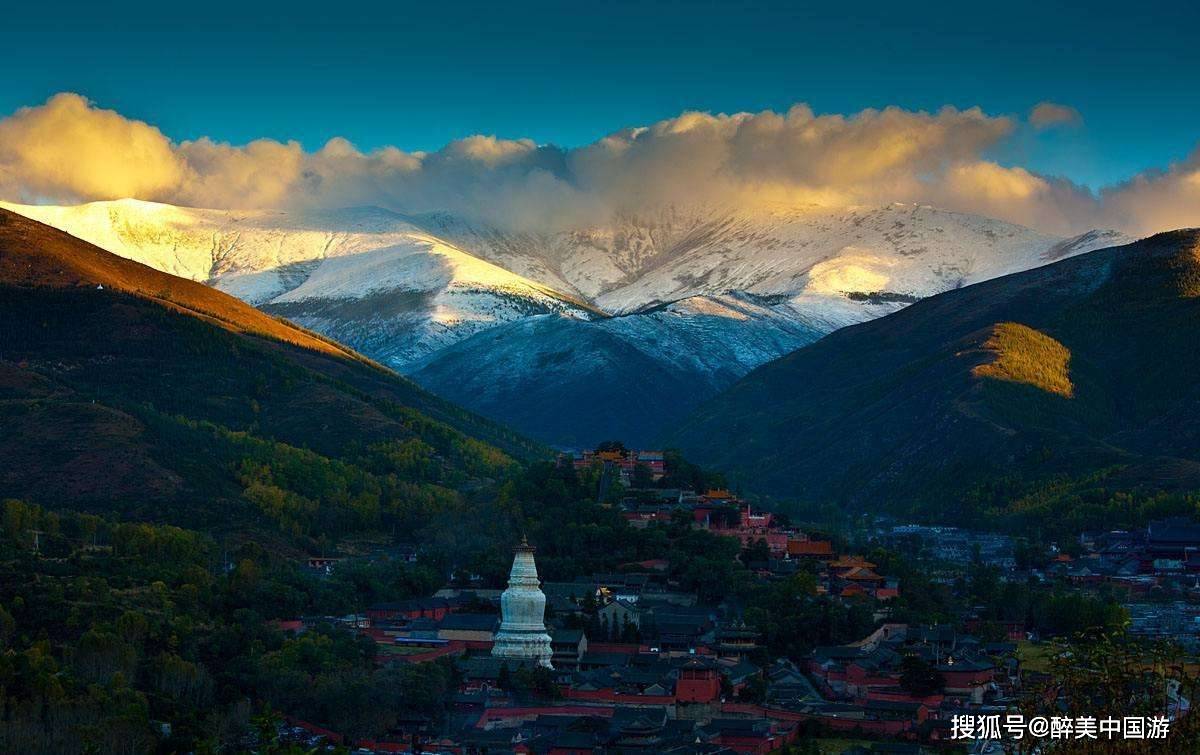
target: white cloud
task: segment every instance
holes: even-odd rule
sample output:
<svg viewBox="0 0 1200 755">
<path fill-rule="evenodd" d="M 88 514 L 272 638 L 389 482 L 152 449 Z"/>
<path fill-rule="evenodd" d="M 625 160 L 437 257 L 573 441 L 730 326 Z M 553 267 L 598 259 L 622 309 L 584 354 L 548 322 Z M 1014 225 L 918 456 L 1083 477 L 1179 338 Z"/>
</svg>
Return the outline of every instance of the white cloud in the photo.
<svg viewBox="0 0 1200 755">
<path fill-rule="evenodd" d="M 1104 190 L 1101 194 L 1103 205 L 1116 222 L 1134 231 L 1144 234 L 1167 229 L 1200 226 L 1200 147 L 1186 159 L 1163 170 L 1148 171 L 1128 181 Z"/>
<path fill-rule="evenodd" d="M 261 139 L 239 147 L 204 138 L 177 144 L 152 125 L 97 107 L 79 95 L 64 93 L 0 120 L 0 199 L 69 202 L 127 196 L 204 207 L 325 207 L 372 204 L 409 212 L 443 210 L 532 230 L 601 221 L 612 211 L 660 203 L 750 203 L 780 201 L 835 205 L 921 202 L 988 215 L 1062 234 L 1102 225 L 1143 233 L 1171 226 L 1200 225 L 1200 156 L 1093 194 L 1065 179 L 1042 176 L 1020 166 L 1001 166 L 985 157 L 1013 133 L 1012 118 L 947 107 L 932 113 L 889 108 L 848 115 L 816 115 L 804 104 L 784 112 L 721 114 L 691 112 L 647 126 L 625 129 L 573 150 L 481 135 L 455 141 L 432 153 L 406 152 L 391 146 L 365 153 L 344 139 L 332 139 L 316 152 L 305 152 L 298 143 Z M 1075 122 L 1079 114 L 1064 106 L 1042 102 L 1029 118 L 1038 127 Z"/>
</svg>

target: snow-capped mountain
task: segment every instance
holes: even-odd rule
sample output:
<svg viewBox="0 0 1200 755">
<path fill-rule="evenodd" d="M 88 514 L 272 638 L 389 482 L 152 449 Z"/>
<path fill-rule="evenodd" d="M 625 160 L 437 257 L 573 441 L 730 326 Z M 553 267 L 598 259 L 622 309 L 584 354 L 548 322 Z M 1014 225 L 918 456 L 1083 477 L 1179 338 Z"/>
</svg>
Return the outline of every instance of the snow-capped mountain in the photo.
<svg viewBox="0 0 1200 755">
<path fill-rule="evenodd" d="M 192 209 L 132 199 L 65 207 L 0 204 L 6 208 L 61 229 L 116 254 L 178 276 L 206 283 L 255 305 L 334 338 L 396 368 L 480 330 L 534 314 L 556 313 L 585 319 L 595 315 L 586 304 L 488 262 L 428 233 L 400 215 L 373 207 L 302 213 Z"/>
<path fill-rule="evenodd" d="M 1066 240 L 997 220 L 916 205 L 896 204 L 880 208 L 836 208 L 772 205 L 750 209 L 707 207 L 671 207 L 638 214 L 617 214 L 610 225 L 549 234 L 507 234 L 435 215 L 414 220 L 505 268 L 583 297 L 610 314 L 623 314 L 693 296 L 742 291 L 763 296 L 843 299 L 848 295 L 886 293 L 917 298 L 1024 269 L 1046 261 L 1108 245 L 1124 236 L 1110 231 L 1096 231 Z"/>
<path fill-rule="evenodd" d="M 346 343 L 458 402 L 550 442 L 589 443 L 609 435 L 647 443 L 670 421 L 756 367 L 846 325 L 873 319 L 931 295 L 1129 240 L 1114 231 L 1094 231 L 1067 240 L 992 219 L 912 205 L 840 209 L 781 206 L 742 209 L 699 206 L 662 208 L 616 215 L 605 225 L 554 232 L 500 229 L 442 213 L 407 216 L 375 208 L 299 212 L 202 210 L 129 200 L 64 207 L 1 205 L 152 267 L 208 284 Z"/>
</svg>

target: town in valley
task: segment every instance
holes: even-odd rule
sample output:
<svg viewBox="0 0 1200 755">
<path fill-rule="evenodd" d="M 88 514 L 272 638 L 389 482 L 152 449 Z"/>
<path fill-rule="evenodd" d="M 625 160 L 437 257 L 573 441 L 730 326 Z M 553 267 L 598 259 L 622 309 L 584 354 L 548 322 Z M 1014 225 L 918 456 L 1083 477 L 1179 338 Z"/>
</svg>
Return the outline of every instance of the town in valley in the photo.
<svg viewBox="0 0 1200 755">
<path fill-rule="evenodd" d="M 829 622 L 806 640 L 789 643 L 770 636 L 769 619 L 736 592 L 723 594 L 680 575 L 680 565 L 662 557 L 619 564 L 612 570 L 557 580 L 537 576 L 535 544 L 518 543 L 507 587 L 461 572 L 432 594 L 378 602 L 344 616 L 299 616 L 272 622 L 281 633 L 301 639 L 306 633 L 339 631 L 370 639 L 378 666 L 442 663 L 453 680 L 433 709 L 403 718 L 385 739 L 355 739 L 320 722 L 287 715 L 278 724 L 283 739 L 360 748 L 363 752 L 513 752 L 567 754 L 596 752 L 757 753 L 785 752 L 918 753 L 957 747 L 983 754 L 1002 740 L 960 740 L 952 725 L 956 717 L 1002 716 L 1045 687 L 1053 654 L 1067 652 L 1058 641 L 1087 626 L 1081 606 L 1140 639 L 1195 652 L 1200 645 L 1200 522 L 1182 517 L 1155 521 L 1143 530 L 1088 533 L 1039 551 L 1023 538 L 872 516 L 851 532 L 814 531 L 754 505 L 728 490 L 665 487 L 664 452 L 629 450 L 616 442 L 604 448 L 560 455 L 557 467 L 597 480 L 598 505 L 618 512 L 629 528 L 701 532 L 721 540 L 743 577 L 766 591 L 812 606 L 813 620 Z M 304 566 L 311 579 L 327 579 L 361 559 L 419 561 L 420 543 L 368 555 L 309 558 Z M 1165 698 L 1172 718 L 1186 711 L 1190 702 L 1177 690 Z"/>
</svg>

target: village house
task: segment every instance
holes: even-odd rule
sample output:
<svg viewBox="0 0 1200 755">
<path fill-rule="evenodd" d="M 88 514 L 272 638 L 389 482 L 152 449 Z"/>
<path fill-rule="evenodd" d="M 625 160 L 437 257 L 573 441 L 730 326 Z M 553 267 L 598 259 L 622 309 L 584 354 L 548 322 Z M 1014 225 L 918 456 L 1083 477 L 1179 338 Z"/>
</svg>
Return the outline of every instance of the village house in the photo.
<svg viewBox="0 0 1200 755">
<path fill-rule="evenodd" d="M 610 631 L 620 632 L 621 628 L 628 624 L 637 627 L 641 627 L 642 613 L 637 604 L 620 598 L 613 600 L 598 611 L 598 615 L 603 626 L 608 627 Z"/>
<path fill-rule="evenodd" d="M 753 654 L 762 647 L 757 642 L 760 636 L 758 631 L 747 626 L 742 620 L 729 623 L 724 623 L 715 630 L 712 648 L 718 657 L 725 659 L 742 660 Z"/>
<path fill-rule="evenodd" d="M 580 661 L 587 652 L 588 648 L 588 640 L 583 630 L 579 629 L 555 629 L 551 631 L 552 662 L 555 668 L 578 668 Z"/>
<path fill-rule="evenodd" d="M 312 573 L 322 576 L 327 576 L 331 574 L 336 566 L 342 559 L 335 557 L 311 557 L 306 560 L 306 568 Z"/>
<path fill-rule="evenodd" d="M 800 539 L 795 537 L 790 537 L 787 544 L 787 554 L 790 558 L 821 560 L 834 560 L 834 555 L 831 541 L 821 540 Z"/>
</svg>

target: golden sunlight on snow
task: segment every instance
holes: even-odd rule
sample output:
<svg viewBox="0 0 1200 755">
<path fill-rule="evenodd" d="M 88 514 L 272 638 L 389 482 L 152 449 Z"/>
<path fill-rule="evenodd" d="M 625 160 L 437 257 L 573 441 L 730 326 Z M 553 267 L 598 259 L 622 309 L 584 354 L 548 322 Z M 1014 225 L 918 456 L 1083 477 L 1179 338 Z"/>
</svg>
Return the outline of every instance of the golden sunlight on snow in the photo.
<svg viewBox="0 0 1200 755">
<path fill-rule="evenodd" d="M 880 268 L 889 268 L 896 265 L 896 261 L 847 247 L 839 256 L 816 264 L 809 271 L 805 292 L 836 295 L 851 292 L 875 292 L 886 290 L 890 277 Z"/>
</svg>

